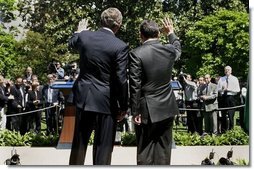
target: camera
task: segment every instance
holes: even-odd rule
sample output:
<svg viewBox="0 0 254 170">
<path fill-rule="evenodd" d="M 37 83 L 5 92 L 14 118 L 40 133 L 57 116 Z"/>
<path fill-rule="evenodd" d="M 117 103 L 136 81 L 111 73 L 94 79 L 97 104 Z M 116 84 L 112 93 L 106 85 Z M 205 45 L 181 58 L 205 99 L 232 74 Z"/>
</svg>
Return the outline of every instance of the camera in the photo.
<svg viewBox="0 0 254 170">
<path fill-rule="evenodd" d="M 65 69 L 66 75 L 67 75 L 71 78 L 75 78 L 79 73 L 79 69 L 77 67 L 77 63 L 75 62 L 71 62 L 73 63 L 66 64 L 64 67 L 64 71 Z"/>
<path fill-rule="evenodd" d="M 57 72 L 56 71 L 56 61 L 52 61 L 51 64 L 50 62 L 47 68 L 49 74 Z"/>
</svg>

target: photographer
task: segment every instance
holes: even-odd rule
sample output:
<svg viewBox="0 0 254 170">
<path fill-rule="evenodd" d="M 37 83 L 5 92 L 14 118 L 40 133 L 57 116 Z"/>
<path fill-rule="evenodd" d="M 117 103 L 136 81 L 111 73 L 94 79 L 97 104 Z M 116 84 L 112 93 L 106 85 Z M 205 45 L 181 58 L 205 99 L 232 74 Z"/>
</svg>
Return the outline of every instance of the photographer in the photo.
<svg viewBox="0 0 254 170">
<path fill-rule="evenodd" d="M 80 69 L 78 67 L 77 62 L 73 62 L 69 64 L 66 64 L 64 68 L 66 72 L 66 76 L 68 77 L 67 79 L 75 80 L 78 76 L 80 71 Z"/>
<path fill-rule="evenodd" d="M 49 74 L 56 74 L 58 80 L 59 79 L 64 79 L 65 72 L 63 68 L 61 66 L 60 62 L 53 61 L 48 65 L 47 69 Z"/>
<path fill-rule="evenodd" d="M 192 81 L 192 78 L 190 74 L 185 74 L 183 75 L 184 85 L 185 103 L 187 109 L 194 109 L 197 97 L 196 95 L 197 87 L 196 83 Z M 195 133 L 193 132 L 198 132 L 197 127 L 198 122 L 197 117 L 197 111 L 187 110 L 187 122 L 188 132 Z"/>
</svg>

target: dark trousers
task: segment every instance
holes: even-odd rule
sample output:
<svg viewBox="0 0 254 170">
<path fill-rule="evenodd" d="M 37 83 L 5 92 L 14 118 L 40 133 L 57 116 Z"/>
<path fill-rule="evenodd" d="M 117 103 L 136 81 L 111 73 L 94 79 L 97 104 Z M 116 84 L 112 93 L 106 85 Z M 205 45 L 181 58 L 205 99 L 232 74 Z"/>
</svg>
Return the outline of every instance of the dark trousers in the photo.
<svg viewBox="0 0 254 170">
<path fill-rule="evenodd" d="M 187 112 L 187 122 L 188 132 L 194 133 L 195 132 L 199 132 L 198 127 L 198 119 L 197 117 L 198 111 L 194 111 L 189 110 L 185 111 Z M 186 107 L 188 109 L 194 109 L 193 105 L 194 103 L 194 101 L 185 101 Z"/>
<path fill-rule="evenodd" d="M 41 130 L 41 111 L 38 111 L 34 113 L 33 118 L 33 122 L 35 122 L 35 128 L 34 129 L 36 133 L 39 133 Z"/>
<path fill-rule="evenodd" d="M 8 116 L 7 119 L 6 127 L 7 129 L 12 131 L 14 130 L 18 132 L 19 130 L 20 132 L 21 118 L 20 116 Z"/>
<path fill-rule="evenodd" d="M 112 115 L 100 113 L 84 111 L 77 108 L 74 134 L 72 146 L 69 163 L 71 165 L 84 165 L 84 162 L 86 154 L 87 146 L 92 132 L 94 129 L 94 133 L 93 156 L 93 165 L 110 165 L 114 142 L 116 130 L 116 122 Z"/>
<path fill-rule="evenodd" d="M 226 131 L 226 130 L 230 130 L 234 128 L 234 121 L 235 109 L 231 109 L 229 110 L 222 110 L 221 127 L 221 129 L 222 133 Z M 236 106 L 237 102 L 236 101 L 235 96 L 231 95 L 225 95 L 227 96 L 223 96 L 223 106 L 224 108 L 228 107 L 232 107 Z"/>
<path fill-rule="evenodd" d="M 170 118 L 156 123 L 151 123 L 149 120 L 147 124 L 136 125 L 135 127 L 137 143 L 137 164 L 140 165 L 170 165 L 171 158 L 172 140 L 172 134 L 173 122 L 174 118 Z"/>
<path fill-rule="evenodd" d="M 53 133 L 52 134 L 58 133 L 58 118 L 57 111 L 56 107 L 53 107 L 46 110 L 46 118 L 47 130 L 47 134 Z M 48 103 L 47 102 L 46 107 L 53 106 L 53 104 Z"/>
</svg>

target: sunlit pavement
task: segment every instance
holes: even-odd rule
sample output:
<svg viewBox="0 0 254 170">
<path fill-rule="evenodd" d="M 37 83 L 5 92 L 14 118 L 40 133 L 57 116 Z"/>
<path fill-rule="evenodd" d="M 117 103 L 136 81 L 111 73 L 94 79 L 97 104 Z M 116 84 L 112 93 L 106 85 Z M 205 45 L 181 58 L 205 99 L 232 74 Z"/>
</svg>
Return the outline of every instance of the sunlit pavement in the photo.
<svg viewBox="0 0 254 170">
<path fill-rule="evenodd" d="M 221 157 L 226 157 L 228 152 L 232 147 L 233 152 L 232 161 L 243 160 L 249 163 L 250 153 L 250 149 L 248 144 L 243 146 L 175 146 L 172 150 L 171 165 L 200 165 L 202 160 L 209 156 L 209 153 L 213 150 L 215 153 L 213 160 L 216 164 Z M 69 157 L 70 153 L 70 149 L 57 149 L 53 147 L 14 147 L 20 156 L 21 165 L 68 165 Z M 129 147 L 115 146 L 112 157 L 111 165 L 136 165 L 136 147 Z M 4 165 L 5 160 L 11 157 L 11 152 L 13 149 L 13 147 L 0 147 L 0 164 Z M 92 165 L 92 146 L 88 146 L 85 165 Z"/>
</svg>

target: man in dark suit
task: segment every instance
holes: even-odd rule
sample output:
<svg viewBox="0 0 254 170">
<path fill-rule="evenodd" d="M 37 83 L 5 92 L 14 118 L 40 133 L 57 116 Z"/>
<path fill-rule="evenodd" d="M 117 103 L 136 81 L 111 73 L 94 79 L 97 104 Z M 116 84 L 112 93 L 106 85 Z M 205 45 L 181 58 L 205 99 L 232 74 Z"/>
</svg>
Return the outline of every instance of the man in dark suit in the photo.
<svg viewBox="0 0 254 170">
<path fill-rule="evenodd" d="M 47 84 L 42 88 L 43 105 L 44 103 L 45 105 L 45 107 L 52 107 L 46 110 L 46 118 L 47 130 L 47 134 L 53 133 L 58 133 L 57 123 L 58 118 L 57 111 L 57 107 L 53 107 L 51 106 L 56 106 L 61 102 L 65 99 L 64 98 L 62 92 L 61 93 L 59 89 L 52 89 L 51 86 L 54 81 L 54 78 L 52 74 L 48 74 L 47 78 L 48 80 Z"/>
<path fill-rule="evenodd" d="M 174 118 L 179 112 L 174 94 L 170 84 L 174 62 L 180 57 L 181 51 L 180 43 L 173 31 L 172 21 L 168 19 L 164 19 L 163 22 L 164 30 L 167 35 L 169 40 L 169 44 L 163 45 L 159 42 L 159 27 L 154 21 L 146 20 L 141 23 L 140 29 L 141 39 L 143 44 L 130 52 L 130 99 L 133 118 L 136 125 L 137 151 L 137 165 L 146 165 L 150 164 L 155 165 L 169 165 L 171 157 L 172 134 L 173 122 Z"/>
<path fill-rule="evenodd" d="M 40 85 L 39 82 L 35 81 L 33 81 L 31 87 L 32 85 L 32 89 L 28 91 L 28 102 L 27 100 L 28 109 L 29 111 L 33 111 L 41 109 L 43 105 L 42 89 L 40 89 Z M 28 131 L 33 130 L 37 133 L 39 133 L 41 130 L 41 111 L 37 111 L 32 114 L 29 115 L 29 122 Z M 34 125 L 35 122 L 35 127 Z"/>
<path fill-rule="evenodd" d="M 71 47 L 78 50 L 80 54 L 80 72 L 78 77 L 74 84 L 73 89 L 74 102 L 76 106 L 76 115 L 75 130 L 69 164 L 72 165 L 83 165 L 86 153 L 88 143 L 92 130 L 95 132 L 93 148 L 93 165 L 107 165 L 111 163 L 111 158 L 115 136 L 117 119 L 118 120 L 122 119 L 127 110 L 128 87 L 127 84 L 127 73 L 128 45 L 116 37 L 115 38 L 115 33 L 119 30 L 122 23 L 122 14 L 117 8 L 109 8 L 101 13 L 101 24 L 102 28 L 96 31 L 91 31 L 87 30 L 87 20 L 82 20 L 79 24 L 78 30 L 69 41 L 70 48 Z"/>
<path fill-rule="evenodd" d="M 13 100 L 9 100 L 7 104 L 7 115 L 10 115 L 24 112 L 26 107 L 25 95 L 25 91 L 23 86 L 23 82 L 21 77 L 17 77 L 14 85 L 10 87 L 10 95 L 14 95 L 14 99 Z M 26 123 L 27 125 L 26 115 L 17 115 L 15 116 L 11 116 L 7 117 L 7 121 L 6 128 L 10 130 L 20 131 L 21 135 L 25 134 L 26 130 Z"/>
<path fill-rule="evenodd" d="M 6 112 L 5 108 L 8 101 L 9 100 L 13 100 L 14 98 L 14 96 L 12 95 L 8 95 L 6 91 L 7 90 L 6 86 L 5 79 L 1 74 L 0 76 L 0 130 L 2 130 L 6 128 L 6 116 L 5 112 Z"/>
</svg>

